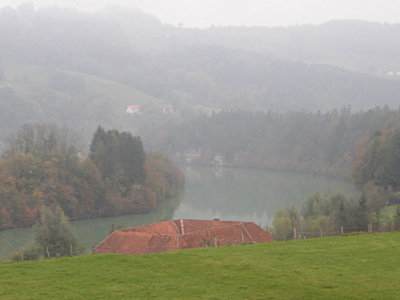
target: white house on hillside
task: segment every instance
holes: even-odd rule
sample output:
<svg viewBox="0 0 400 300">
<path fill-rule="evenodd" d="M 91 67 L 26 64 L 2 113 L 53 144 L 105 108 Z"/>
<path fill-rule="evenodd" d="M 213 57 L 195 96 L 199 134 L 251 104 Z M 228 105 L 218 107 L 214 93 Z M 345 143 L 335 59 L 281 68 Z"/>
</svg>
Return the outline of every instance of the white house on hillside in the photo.
<svg viewBox="0 0 400 300">
<path fill-rule="evenodd" d="M 136 105 L 131 105 L 127 108 L 126 112 L 132 115 L 135 114 L 139 113 L 141 109 L 140 106 Z"/>
</svg>

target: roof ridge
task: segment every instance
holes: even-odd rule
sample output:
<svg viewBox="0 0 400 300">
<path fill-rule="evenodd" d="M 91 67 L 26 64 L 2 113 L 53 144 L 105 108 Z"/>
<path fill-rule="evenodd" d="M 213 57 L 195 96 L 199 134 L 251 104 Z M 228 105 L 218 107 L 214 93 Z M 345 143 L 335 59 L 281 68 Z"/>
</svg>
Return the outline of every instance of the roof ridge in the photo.
<svg viewBox="0 0 400 300">
<path fill-rule="evenodd" d="M 173 225 L 176 230 L 178 235 L 180 234 L 179 230 L 174 220 L 172 219 L 170 219 L 170 221 Z"/>
<path fill-rule="evenodd" d="M 252 243 L 255 243 L 251 236 L 247 230 L 242 222 L 240 222 L 239 226 L 240 224 L 248 236 Z"/>
</svg>

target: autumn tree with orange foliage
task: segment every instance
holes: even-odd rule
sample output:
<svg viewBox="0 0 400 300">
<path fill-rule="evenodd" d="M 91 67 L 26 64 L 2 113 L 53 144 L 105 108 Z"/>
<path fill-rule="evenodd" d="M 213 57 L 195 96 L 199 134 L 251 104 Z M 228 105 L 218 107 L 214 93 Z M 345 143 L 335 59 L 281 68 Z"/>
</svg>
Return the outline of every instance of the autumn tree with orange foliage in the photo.
<svg viewBox="0 0 400 300">
<path fill-rule="evenodd" d="M 150 159 L 146 163 L 146 156 L 139 137 L 134 137 L 128 133 L 110 132 L 114 137 L 112 147 L 116 152 L 107 149 L 111 161 L 107 161 L 108 157 L 100 155 L 101 159 L 97 160 L 98 165 L 88 157 L 83 159 L 78 156 L 75 147 L 64 143 L 69 138 L 53 125 L 24 125 L 20 132 L 12 138 L 3 158 L 0 162 L 0 229 L 31 226 L 38 221 L 40 209 L 45 206 L 55 211 L 56 207 L 60 207 L 69 219 L 78 219 L 92 217 L 147 212 L 153 209 L 167 197 L 172 195 L 184 185 L 183 173 L 168 160 L 159 153 L 156 160 L 153 154 L 149 154 Z M 109 171 L 113 173 L 102 174 L 101 169 Z"/>
</svg>

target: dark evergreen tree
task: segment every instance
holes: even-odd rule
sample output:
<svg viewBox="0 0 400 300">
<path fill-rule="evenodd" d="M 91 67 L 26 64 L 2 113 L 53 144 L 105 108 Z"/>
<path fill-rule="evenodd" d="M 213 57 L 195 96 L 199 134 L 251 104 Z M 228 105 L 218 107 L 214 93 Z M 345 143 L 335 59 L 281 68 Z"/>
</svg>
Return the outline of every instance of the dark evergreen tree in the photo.
<svg viewBox="0 0 400 300">
<path fill-rule="evenodd" d="M 97 148 L 100 142 L 102 142 L 104 146 L 105 138 L 105 133 L 104 129 L 100 126 L 98 126 L 94 134 L 91 142 L 89 155 L 90 159 L 94 162 L 99 159 L 96 156 Z"/>
<path fill-rule="evenodd" d="M 144 166 L 145 158 L 145 154 L 142 143 L 140 137 L 133 137 L 131 133 L 124 132 L 119 135 L 119 142 L 120 164 L 123 171 L 126 177 L 126 188 L 130 189 L 131 185 L 144 182 L 145 177 Z"/>
<path fill-rule="evenodd" d="M 123 132 L 121 133 L 116 130 L 110 130 L 106 132 L 99 126 L 94 135 L 92 141 L 90 148 L 90 157 L 102 173 L 103 178 L 115 179 L 127 189 L 130 190 L 131 185 L 144 182 L 145 178 L 144 164 L 145 162 L 145 154 L 142 142 L 140 137 L 133 137 L 131 133 L 127 132 Z"/>
<path fill-rule="evenodd" d="M 367 230 L 370 219 L 369 218 L 369 209 L 367 203 L 367 197 L 365 193 L 362 193 L 362 194 L 358 203 L 357 220 L 357 221 L 358 230 Z"/>
<path fill-rule="evenodd" d="M 131 170 L 133 177 L 133 182 L 136 183 L 140 183 L 144 182 L 145 178 L 145 174 L 144 165 L 146 157 L 141 139 L 139 136 L 135 136 L 137 137 L 133 137 L 133 145 L 132 150 L 134 157 L 134 166 L 133 170 Z"/>
</svg>

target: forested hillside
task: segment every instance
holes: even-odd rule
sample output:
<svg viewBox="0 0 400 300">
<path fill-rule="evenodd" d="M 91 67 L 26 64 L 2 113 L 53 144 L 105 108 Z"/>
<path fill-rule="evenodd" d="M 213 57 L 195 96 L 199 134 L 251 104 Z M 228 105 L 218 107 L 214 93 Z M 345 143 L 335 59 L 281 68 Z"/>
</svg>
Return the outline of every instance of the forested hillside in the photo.
<svg viewBox="0 0 400 300">
<path fill-rule="evenodd" d="M 353 20 L 334 20 L 320 25 L 303 25 L 287 27 L 215 27 L 200 32 L 197 37 L 191 32 L 186 32 L 188 40 L 190 35 L 199 44 L 211 44 L 228 46 L 234 48 L 244 49 L 265 54 L 269 56 L 294 61 L 301 61 L 315 63 L 321 63 L 340 66 L 349 69 L 357 70 L 377 75 L 386 75 L 389 71 L 400 70 L 400 24 L 386 24 Z"/>
<path fill-rule="evenodd" d="M 114 8 L 108 11 L 86 13 L 53 7 L 35 10 L 32 4 L 24 4 L 15 10 L 8 7 L 1 8 L 0 13 L 0 137 L 0 148 L 8 135 L 14 132 L 25 123 L 43 120 L 58 122 L 78 130 L 82 135 L 87 148 L 91 133 L 96 129 L 97 125 L 142 135 L 152 128 L 169 119 L 179 122 L 189 119 L 200 111 L 207 112 L 224 110 L 239 111 L 285 112 L 290 111 L 324 112 L 350 105 L 354 111 L 369 109 L 379 105 L 397 109 L 400 91 L 400 81 L 394 76 L 384 76 L 387 72 L 399 70 L 398 25 L 386 25 L 363 22 L 332 22 L 318 26 L 305 26 L 282 28 L 213 27 L 205 30 L 181 28 L 163 24 L 154 17 L 135 10 Z M 128 105 L 139 105 L 144 109 L 142 117 L 126 115 Z M 171 104 L 174 112 L 168 116 L 158 113 L 157 106 Z"/>
<path fill-rule="evenodd" d="M 325 113 L 292 112 L 284 113 L 262 112 L 254 113 L 241 111 L 237 112 L 224 111 L 210 116 L 201 115 L 179 124 L 169 123 L 149 133 L 144 139 L 150 148 L 159 149 L 169 149 L 168 153 L 176 159 L 182 162 L 188 162 L 201 164 L 264 168 L 278 170 L 303 172 L 350 178 L 355 159 L 360 156 L 361 145 L 368 142 L 375 135 L 378 130 L 390 131 L 400 127 L 400 112 L 386 108 L 377 108 L 363 112 L 353 113 L 349 107 L 344 107 L 340 110 L 335 110 Z"/>
</svg>

